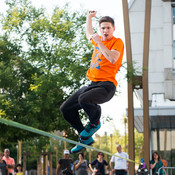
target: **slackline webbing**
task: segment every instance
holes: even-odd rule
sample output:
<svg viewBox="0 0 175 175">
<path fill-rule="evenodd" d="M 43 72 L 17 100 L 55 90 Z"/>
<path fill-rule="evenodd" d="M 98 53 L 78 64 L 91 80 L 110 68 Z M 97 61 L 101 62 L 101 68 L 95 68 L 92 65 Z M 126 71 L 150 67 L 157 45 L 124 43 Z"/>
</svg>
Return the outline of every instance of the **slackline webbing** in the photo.
<svg viewBox="0 0 175 175">
<path fill-rule="evenodd" d="M 92 149 L 98 152 L 103 152 L 103 153 L 111 156 L 115 156 L 126 160 L 133 163 L 139 164 L 141 163 L 138 163 L 132 160 L 116 155 L 109 153 L 109 152 L 98 149 L 75 141 L 62 137 L 56 135 L 48 132 L 46 132 L 42 130 L 37 129 L 23 124 L 16 122 L 13 121 L 8 119 L 4 119 L 0 117 L 0 122 L 4 124 L 12 126 L 18 128 L 31 132 L 39 134 L 45 136 L 60 140 L 68 142 L 73 144 L 82 146 L 86 148 Z"/>
</svg>

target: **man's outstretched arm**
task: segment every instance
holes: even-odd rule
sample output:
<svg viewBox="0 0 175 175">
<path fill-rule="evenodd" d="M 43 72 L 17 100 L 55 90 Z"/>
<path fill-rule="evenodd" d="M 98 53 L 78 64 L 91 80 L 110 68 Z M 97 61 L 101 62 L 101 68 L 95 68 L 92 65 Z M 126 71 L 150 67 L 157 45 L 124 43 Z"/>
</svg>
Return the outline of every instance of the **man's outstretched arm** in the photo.
<svg viewBox="0 0 175 175">
<path fill-rule="evenodd" d="M 92 18 L 95 17 L 95 16 L 97 12 L 95 11 L 88 11 L 88 13 L 86 19 L 86 38 L 90 41 L 92 38 L 93 33 L 94 35 L 92 24 Z"/>
</svg>

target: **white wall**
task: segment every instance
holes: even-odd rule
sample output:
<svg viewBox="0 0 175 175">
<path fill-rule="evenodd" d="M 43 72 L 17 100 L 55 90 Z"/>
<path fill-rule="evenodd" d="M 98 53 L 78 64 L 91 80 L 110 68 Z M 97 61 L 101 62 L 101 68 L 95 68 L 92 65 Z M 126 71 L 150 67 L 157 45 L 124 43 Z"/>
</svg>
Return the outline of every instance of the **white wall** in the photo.
<svg viewBox="0 0 175 175">
<path fill-rule="evenodd" d="M 173 74 L 172 70 L 173 66 L 173 56 L 172 54 L 173 50 L 172 44 L 173 40 L 172 29 L 173 24 L 172 23 L 172 11 L 171 2 L 165 2 L 161 0 L 152 0 L 151 19 L 150 43 L 149 64 L 149 100 L 152 100 L 152 94 L 161 93 L 165 94 L 165 98 L 175 99 L 175 82 L 173 82 L 173 76 L 169 76 L 169 73 Z M 133 0 L 130 5 L 129 13 L 130 17 L 131 42 L 132 46 L 132 56 L 134 63 L 138 63 L 134 67 L 140 72 L 142 72 L 143 50 L 144 28 L 145 1 L 146 0 Z"/>
</svg>

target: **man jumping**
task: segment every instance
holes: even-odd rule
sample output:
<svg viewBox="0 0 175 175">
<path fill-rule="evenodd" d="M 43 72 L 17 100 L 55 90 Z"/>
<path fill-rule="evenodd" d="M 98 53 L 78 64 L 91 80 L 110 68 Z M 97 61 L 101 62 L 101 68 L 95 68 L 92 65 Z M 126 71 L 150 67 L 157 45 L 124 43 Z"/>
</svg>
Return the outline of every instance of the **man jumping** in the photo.
<svg viewBox="0 0 175 175">
<path fill-rule="evenodd" d="M 117 82 L 115 77 L 120 67 L 121 67 L 124 49 L 124 45 L 122 40 L 113 36 L 115 29 L 114 21 L 111 17 L 107 16 L 102 17 L 99 21 L 99 29 L 101 33 L 101 36 L 93 32 L 92 23 L 92 18 L 94 18 L 97 12 L 95 11 L 89 11 L 87 15 L 86 22 L 86 36 L 89 41 L 91 41 L 94 46 L 94 50 L 92 56 L 91 63 L 87 73 L 87 78 L 91 81 L 89 85 L 81 88 L 67 99 L 61 106 L 60 108 L 62 112 L 64 117 L 71 125 L 71 126 L 77 130 L 80 136 L 80 143 L 87 144 L 85 145 L 90 145 L 94 142 L 92 136 L 101 126 L 100 119 L 101 113 L 101 109 L 100 104 L 104 103 L 110 100 L 114 95 L 116 90 Z M 88 125 L 84 127 L 80 119 L 79 114 L 79 109 L 83 109 L 88 116 L 90 121 Z M 70 150 L 74 153 L 78 152 L 85 147 L 77 145 Z"/>
</svg>

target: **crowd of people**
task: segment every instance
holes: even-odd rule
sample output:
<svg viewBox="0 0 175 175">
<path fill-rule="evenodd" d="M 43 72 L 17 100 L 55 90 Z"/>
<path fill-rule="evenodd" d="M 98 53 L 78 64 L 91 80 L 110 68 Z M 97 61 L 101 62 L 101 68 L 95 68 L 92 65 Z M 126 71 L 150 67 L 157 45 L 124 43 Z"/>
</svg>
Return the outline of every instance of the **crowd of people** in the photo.
<svg viewBox="0 0 175 175">
<path fill-rule="evenodd" d="M 78 156 L 77 160 L 73 161 L 74 160 L 70 157 L 70 153 L 69 150 L 64 150 L 64 157 L 60 159 L 59 160 L 57 164 L 56 171 L 56 175 L 107 175 L 105 174 L 114 175 L 127 175 L 128 169 L 128 164 L 129 164 L 127 160 L 129 158 L 128 154 L 122 151 L 122 149 L 121 145 L 117 145 L 116 147 L 117 151 L 111 158 L 109 162 L 109 163 L 105 160 L 104 159 L 104 155 L 101 151 L 97 153 L 97 158 L 90 162 L 84 158 L 84 153 L 80 152 L 76 155 Z M 22 166 L 21 164 L 17 164 L 15 167 L 15 160 L 11 157 L 10 156 L 10 150 L 6 148 L 3 153 L 0 150 L 0 175 L 23 175 Z M 158 170 L 160 175 L 167 174 L 164 168 L 162 168 L 163 166 L 160 156 L 157 152 L 153 152 L 152 157 L 150 161 L 150 169 L 152 169 L 152 175 L 154 175 L 158 174 Z M 110 169 L 110 171 L 107 170 Z"/>
<path fill-rule="evenodd" d="M 81 152 L 78 153 L 78 159 L 75 161 L 72 160 L 72 158 L 70 158 L 70 154 L 69 150 L 64 150 L 64 158 L 59 160 L 57 165 L 56 174 L 59 175 L 66 175 L 68 174 L 73 175 L 71 174 L 80 175 L 90 175 L 88 174 L 97 175 L 104 175 L 108 173 L 108 169 L 110 165 L 111 170 L 111 174 L 116 175 L 126 175 L 128 171 L 128 164 L 127 160 L 128 158 L 128 154 L 122 151 L 121 145 L 117 145 L 116 150 L 117 148 L 117 153 L 113 156 L 112 157 L 109 164 L 108 164 L 106 160 L 104 160 L 104 155 L 102 152 L 98 152 L 97 154 L 97 158 L 90 162 L 89 161 L 84 159 L 84 154 Z M 125 158 L 127 159 L 122 159 Z"/>
</svg>

